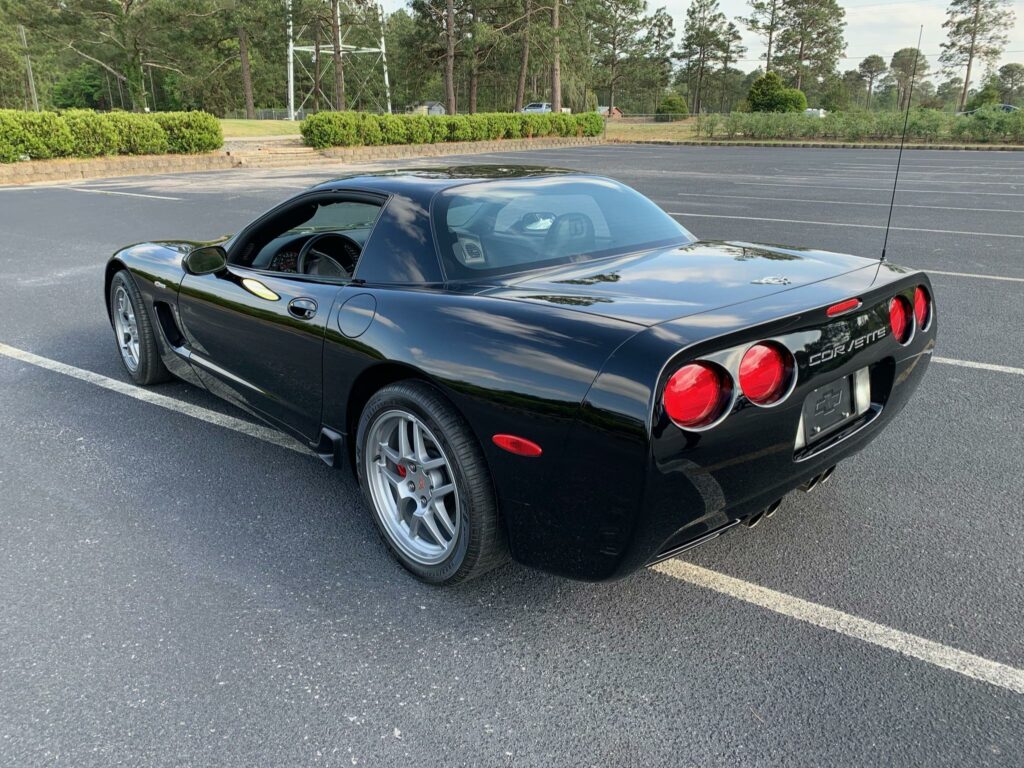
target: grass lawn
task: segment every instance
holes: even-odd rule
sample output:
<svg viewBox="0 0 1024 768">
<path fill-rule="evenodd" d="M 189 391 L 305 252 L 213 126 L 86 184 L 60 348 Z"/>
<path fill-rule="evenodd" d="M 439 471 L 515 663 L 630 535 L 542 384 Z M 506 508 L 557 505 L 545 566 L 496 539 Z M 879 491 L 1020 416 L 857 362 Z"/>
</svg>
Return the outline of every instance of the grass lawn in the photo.
<svg viewBox="0 0 1024 768">
<path fill-rule="evenodd" d="M 696 122 L 692 119 L 687 119 L 674 122 L 648 123 L 631 123 L 620 120 L 610 120 L 607 124 L 607 139 L 612 140 L 626 141 L 635 140 L 692 140 L 696 138 L 694 128 Z"/>
<path fill-rule="evenodd" d="M 225 139 L 251 137 L 299 135 L 300 121 L 273 120 L 220 119 L 220 121 Z"/>
</svg>

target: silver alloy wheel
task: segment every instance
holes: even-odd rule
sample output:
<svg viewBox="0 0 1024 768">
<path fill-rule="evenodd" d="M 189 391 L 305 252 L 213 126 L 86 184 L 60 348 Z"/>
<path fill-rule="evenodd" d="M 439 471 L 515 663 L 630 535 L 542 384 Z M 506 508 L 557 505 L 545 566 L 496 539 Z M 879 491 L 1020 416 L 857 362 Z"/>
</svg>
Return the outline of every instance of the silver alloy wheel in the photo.
<svg viewBox="0 0 1024 768">
<path fill-rule="evenodd" d="M 402 553 L 419 565 L 437 565 L 450 555 L 457 541 L 461 524 L 461 507 L 451 466 L 436 438 L 419 418 L 404 410 L 392 409 L 378 415 L 369 429 L 364 456 L 364 468 L 376 514 L 389 538 Z"/>
<path fill-rule="evenodd" d="M 125 364 L 131 372 L 138 370 L 140 358 L 138 326 L 133 305 L 129 296 L 123 285 L 119 285 L 115 291 L 113 314 L 114 327 L 118 345 Z"/>
</svg>

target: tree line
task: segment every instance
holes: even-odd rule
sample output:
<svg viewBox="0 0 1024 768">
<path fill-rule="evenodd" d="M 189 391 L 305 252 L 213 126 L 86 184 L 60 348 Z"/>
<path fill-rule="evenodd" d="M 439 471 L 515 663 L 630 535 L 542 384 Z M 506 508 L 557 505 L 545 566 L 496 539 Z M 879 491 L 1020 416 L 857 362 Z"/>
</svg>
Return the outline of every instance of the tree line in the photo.
<svg viewBox="0 0 1024 768">
<path fill-rule="evenodd" d="M 203 109 L 219 114 L 254 115 L 257 108 L 283 108 L 286 102 L 286 16 L 289 5 L 297 42 L 310 50 L 296 55 L 297 102 L 307 110 L 334 109 L 385 110 L 381 47 L 386 51 L 394 112 L 428 101 L 440 101 L 449 113 L 517 110 L 535 100 L 581 112 L 601 107 L 635 114 L 659 111 L 726 112 L 743 107 L 752 83 L 765 72 L 775 72 L 787 86 L 804 92 L 810 105 L 831 110 L 904 108 L 911 99 L 909 84 L 916 67 L 913 103 L 958 111 L 980 103 L 1019 103 L 1024 97 L 1024 64 L 1009 63 L 997 68 L 1015 19 L 1008 0 L 950 0 L 941 55 L 930 60 L 914 48 L 871 55 L 856 63 L 846 58 L 845 11 L 836 0 L 750 0 L 746 14 L 730 20 L 715 0 L 691 0 L 677 33 L 676 22 L 664 8 L 651 9 L 645 0 L 411 0 L 408 6 L 385 16 L 365 0 L 107 0 L 0 0 L 0 107 L 33 108 L 32 92 L 42 108 L 84 107 L 133 111 Z M 744 36 L 760 40 L 765 51 L 758 61 L 748 59 Z"/>
</svg>

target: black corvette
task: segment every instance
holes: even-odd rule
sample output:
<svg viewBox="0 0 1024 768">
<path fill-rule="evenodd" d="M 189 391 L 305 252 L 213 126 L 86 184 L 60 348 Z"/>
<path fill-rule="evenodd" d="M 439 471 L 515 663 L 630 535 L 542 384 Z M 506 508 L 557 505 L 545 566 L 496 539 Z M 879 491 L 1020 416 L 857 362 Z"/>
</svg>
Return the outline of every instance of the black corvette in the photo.
<svg viewBox="0 0 1024 768">
<path fill-rule="evenodd" d="M 544 169 L 464 166 L 457 169 L 358 175 L 322 184 L 287 200 L 224 242 L 147 242 L 118 251 L 105 268 L 105 293 L 122 361 L 134 381 L 145 386 L 175 375 L 229 400 L 310 445 L 329 465 L 354 468 L 383 538 L 402 565 L 427 582 L 449 583 L 475 576 L 508 559 L 580 579 L 607 579 L 664 559 L 742 523 L 753 525 L 775 512 L 786 493 L 827 481 L 838 462 L 865 447 L 904 406 L 924 374 L 935 343 L 936 323 L 930 283 L 923 273 L 853 256 L 741 242 L 701 242 L 640 194 L 608 178 Z"/>
</svg>

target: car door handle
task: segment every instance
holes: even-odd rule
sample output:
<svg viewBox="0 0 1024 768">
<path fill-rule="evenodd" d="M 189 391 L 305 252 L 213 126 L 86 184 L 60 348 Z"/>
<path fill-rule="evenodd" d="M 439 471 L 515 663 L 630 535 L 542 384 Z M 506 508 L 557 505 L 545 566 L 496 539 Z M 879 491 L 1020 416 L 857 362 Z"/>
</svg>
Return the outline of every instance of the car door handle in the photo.
<svg viewBox="0 0 1024 768">
<path fill-rule="evenodd" d="M 312 319 L 316 315 L 317 309 L 317 302 L 308 298 L 297 298 L 290 301 L 288 305 L 289 314 L 299 319 L 306 320 Z"/>
</svg>

